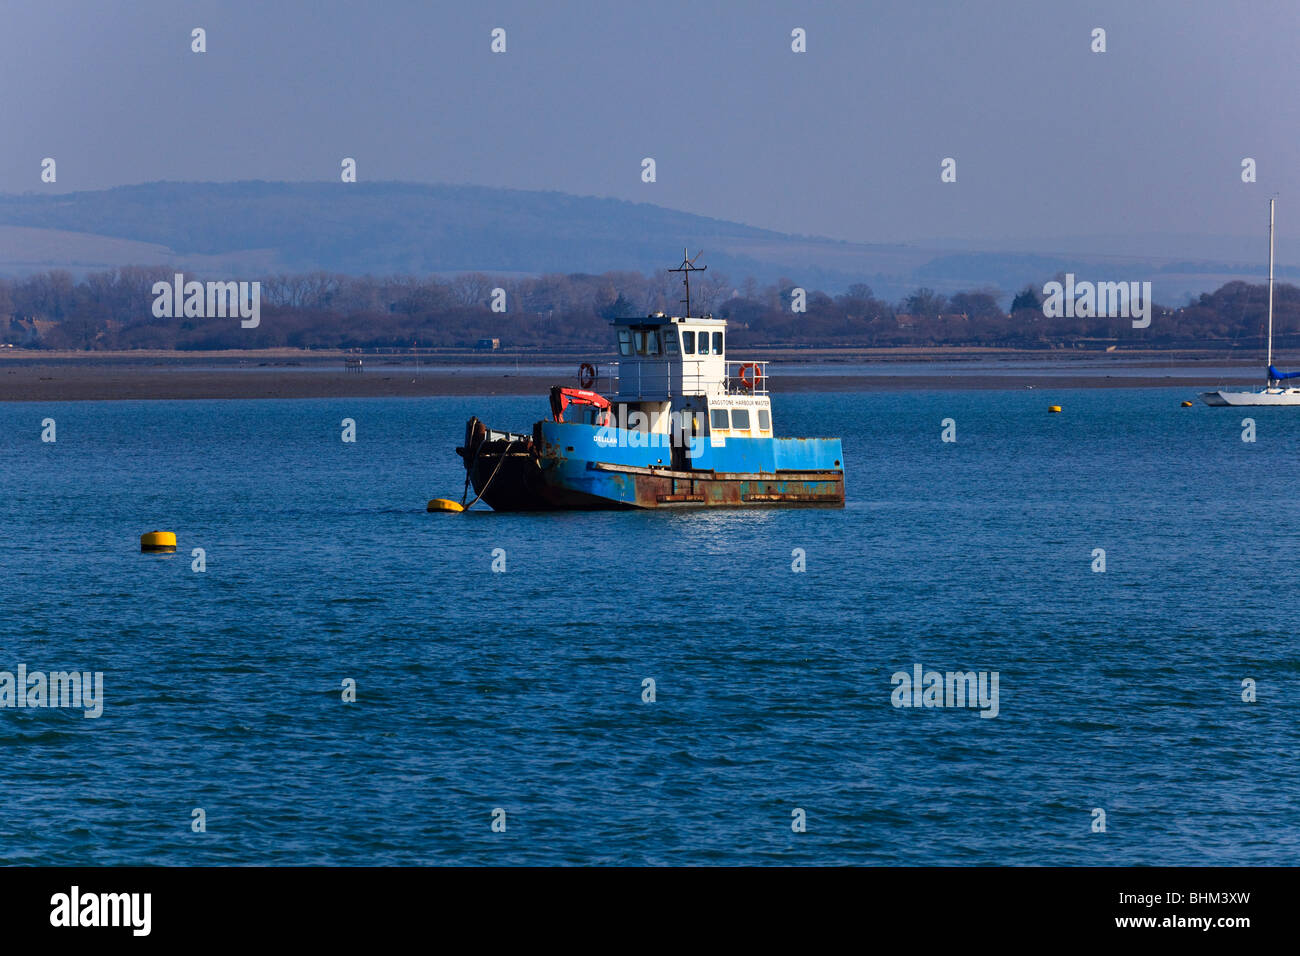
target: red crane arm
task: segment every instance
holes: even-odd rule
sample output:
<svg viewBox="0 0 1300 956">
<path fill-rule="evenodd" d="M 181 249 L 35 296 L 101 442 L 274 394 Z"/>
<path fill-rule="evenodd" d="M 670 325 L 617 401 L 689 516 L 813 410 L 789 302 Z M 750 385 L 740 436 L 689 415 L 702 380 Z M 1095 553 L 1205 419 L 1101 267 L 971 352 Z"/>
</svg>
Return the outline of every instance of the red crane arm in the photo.
<svg viewBox="0 0 1300 956">
<path fill-rule="evenodd" d="M 591 406 L 607 412 L 611 406 L 609 400 L 595 392 L 589 390 L 556 386 L 552 386 L 550 394 L 550 401 L 554 422 L 563 423 L 563 414 L 568 405 L 574 404 Z"/>
</svg>

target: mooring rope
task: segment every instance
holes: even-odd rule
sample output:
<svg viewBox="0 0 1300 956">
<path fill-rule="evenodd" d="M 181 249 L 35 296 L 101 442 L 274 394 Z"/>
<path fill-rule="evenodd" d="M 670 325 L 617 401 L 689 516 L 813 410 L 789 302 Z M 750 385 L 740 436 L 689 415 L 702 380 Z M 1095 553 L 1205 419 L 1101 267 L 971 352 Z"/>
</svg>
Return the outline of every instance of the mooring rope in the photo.
<svg viewBox="0 0 1300 956">
<path fill-rule="evenodd" d="M 474 460 L 466 469 L 466 475 L 460 503 L 463 511 L 465 506 L 473 468 L 476 466 L 484 444 L 486 443 L 486 439 L 476 446 Z"/>
<path fill-rule="evenodd" d="M 481 499 L 483 494 L 487 491 L 500 469 L 514 442 L 509 442 L 503 451 L 494 470 L 486 483 L 473 501 L 464 507 L 465 513 L 476 503 Z M 478 454 L 476 454 L 475 461 L 475 465 L 477 464 Z M 467 471 L 467 483 L 470 474 Z"/>
</svg>

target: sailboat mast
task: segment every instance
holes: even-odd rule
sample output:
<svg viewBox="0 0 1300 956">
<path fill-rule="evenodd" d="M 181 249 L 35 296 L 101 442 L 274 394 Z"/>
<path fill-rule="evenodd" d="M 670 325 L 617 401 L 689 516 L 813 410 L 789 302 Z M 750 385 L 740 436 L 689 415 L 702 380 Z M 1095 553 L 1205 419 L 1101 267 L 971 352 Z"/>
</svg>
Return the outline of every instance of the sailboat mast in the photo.
<svg viewBox="0 0 1300 956">
<path fill-rule="evenodd" d="M 1274 289 L 1274 215 L 1275 199 L 1270 199 L 1269 253 L 1268 298 L 1268 331 L 1267 365 L 1270 370 L 1272 366 L 1273 305 Z M 1271 370 L 1268 374 L 1271 384 Z"/>
</svg>

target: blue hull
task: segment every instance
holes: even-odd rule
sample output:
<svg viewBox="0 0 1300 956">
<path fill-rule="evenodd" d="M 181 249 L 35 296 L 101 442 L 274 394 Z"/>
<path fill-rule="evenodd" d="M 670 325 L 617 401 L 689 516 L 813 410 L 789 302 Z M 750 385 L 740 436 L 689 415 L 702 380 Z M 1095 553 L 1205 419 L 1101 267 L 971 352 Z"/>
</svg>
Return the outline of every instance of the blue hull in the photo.
<svg viewBox="0 0 1300 956">
<path fill-rule="evenodd" d="M 843 461 L 840 439 L 730 438 L 713 446 L 706 439 L 690 449 L 647 443 L 655 437 L 638 432 L 583 424 L 539 422 L 532 436 L 507 436 L 475 444 L 469 439 L 461 452 L 476 492 L 496 511 L 580 510 L 638 508 L 803 506 L 842 507 L 844 502 Z"/>
</svg>

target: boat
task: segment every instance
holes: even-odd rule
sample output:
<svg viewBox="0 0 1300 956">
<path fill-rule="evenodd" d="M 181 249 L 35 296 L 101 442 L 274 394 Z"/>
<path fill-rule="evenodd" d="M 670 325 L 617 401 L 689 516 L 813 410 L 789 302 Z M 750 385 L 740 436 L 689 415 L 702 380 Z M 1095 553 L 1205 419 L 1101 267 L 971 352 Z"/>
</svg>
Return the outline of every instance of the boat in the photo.
<svg viewBox="0 0 1300 956">
<path fill-rule="evenodd" d="M 501 512 L 572 510 L 801 506 L 844 507 L 844 464 L 840 438 L 780 438 L 774 434 L 767 362 L 728 360 L 726 319 L 690 314 L 690 272 L 706 270 L 687 257 L 681 266 L 666 271 L 683 273 L 687 293 L 682 317 L 659 312 L 641 317 L 612 319 L 611 324 L 619 360 L 600 373 L 590 361 L 579 366 L 577 387 L 556 385 L 550 389 L 550 416 L 535 423 L 529 432 L 500 431 L 471 416 L 466 425 L 464 444 L 456 449 L 466 471 L 466 498 L 471 484 L 478 500 Z"/>
<path fill-rule="evenodd" d="M 1274 279 L 1274 222 L 1275 200 L 1270 198 L 1269 235 L 1268 307 L 1266 374 L 1266 384 L 1262 389 L 1239 391 L 1222 389 L 1202 393 L 1200 397 L 1207 405 L 1219 407 L 1232 406 L 1300 406 L 1300 388 L 1293 386 L 1283 386 L 1283 382 L 1300 376 L 1300 372 L 1281 372 L 1273 364 L 1272 348 L 1273 328 Z"/>
</svg>

